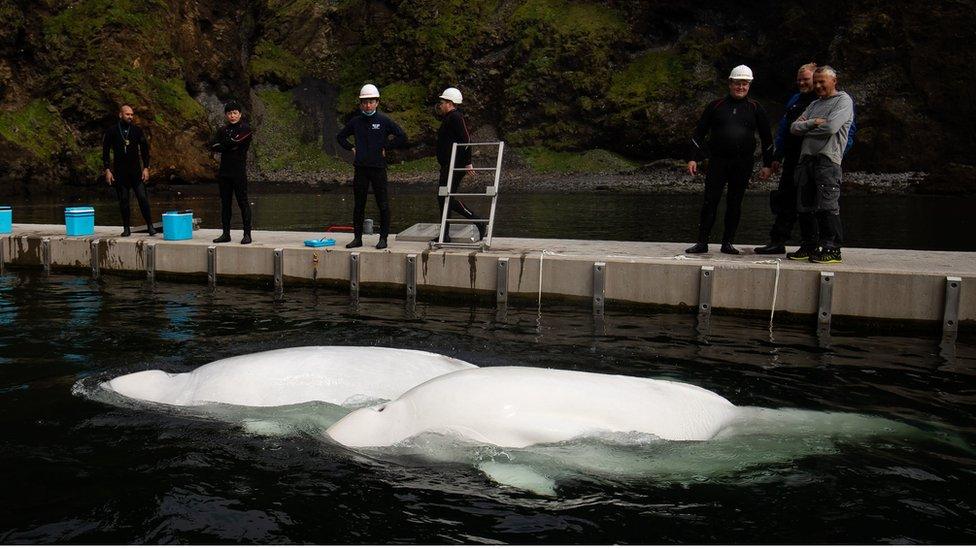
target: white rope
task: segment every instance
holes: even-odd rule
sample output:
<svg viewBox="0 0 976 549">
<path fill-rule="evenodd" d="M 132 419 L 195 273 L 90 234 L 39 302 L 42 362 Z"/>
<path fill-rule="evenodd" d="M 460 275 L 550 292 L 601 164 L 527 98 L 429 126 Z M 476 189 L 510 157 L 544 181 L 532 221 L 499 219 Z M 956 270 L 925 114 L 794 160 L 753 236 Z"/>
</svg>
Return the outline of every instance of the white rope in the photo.
<svg viewBox="0 0 976 549">
<path fill-rule="evenodd" d="M 541 318 L 541 305 L 542 291 L 543 269 L 543 262 L 544 258 L 547 253 L 552 254 L 554 253 L 544 249 L 540 253 L 539 275 L 538 290 L 538 295 L 537 302 L 538 306 L 537 313 Z"/>
<path fill-rule="evenodd" d="M 778 286 L 780 274 L 780 268 L 781 262 L 778 258 L 776 261 L 776 268 L 773 292 L 770 316 L 769 323 L 769 330 L 772 334 L 774 316 L 776 308 L 776 304 L 778 292 Z"/>
</svg>

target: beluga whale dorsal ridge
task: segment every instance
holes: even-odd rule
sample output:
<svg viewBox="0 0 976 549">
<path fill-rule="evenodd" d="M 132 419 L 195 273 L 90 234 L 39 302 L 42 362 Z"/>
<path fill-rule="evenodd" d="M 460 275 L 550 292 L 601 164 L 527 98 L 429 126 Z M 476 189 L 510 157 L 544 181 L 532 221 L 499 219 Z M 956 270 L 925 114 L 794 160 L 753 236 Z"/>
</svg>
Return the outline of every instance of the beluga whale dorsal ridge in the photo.
<svg viewBox="0 0 976 549">
<path fill-rule="evenodd" d="M 103 388 L 133 399 L 179 406 L 191 406 L 214 403 L 248 406 L 281 406 L 316 401 L 342 405 L 353 400 L 373 401 L 394 399 L 412 387 L 443 374 L 477 367 L 464 361 L 425 351 L 370 347 L 336 346 L 311 346 L 280 349 L 226 358 L 212 362 L 187 373 L 172 374 L 158 370 L 149 370 L 120 376 L 101 384 Z"/>
<path fill-rule="evenodd" d="M 352 447 L 379 447 L 393 445 L 423 433 L 447 434 L 478 442 L 513 448 L 563 441 L 590 434 L 605 432 L 637 432 L 650 434 L 662 439 L 684 441 L 710 439 L 735 419 L 736 409 L 728 400 L 706 389 L 679 382 L 614 375 L 525 367 L 493 367 L 458 371 L 435 378 L 409 390 L 391 402 L 354 411 L 328 429 L 327 434 L 338 443 Z"/>
</svg>

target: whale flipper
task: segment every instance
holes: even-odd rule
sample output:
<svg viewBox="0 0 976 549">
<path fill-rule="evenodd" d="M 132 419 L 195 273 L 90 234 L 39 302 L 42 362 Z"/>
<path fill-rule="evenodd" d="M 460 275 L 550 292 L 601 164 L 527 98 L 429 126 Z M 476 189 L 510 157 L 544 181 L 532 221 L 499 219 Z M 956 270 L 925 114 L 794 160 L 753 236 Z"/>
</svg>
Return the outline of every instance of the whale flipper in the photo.
<svg viewBox="0 0 976 549">
<path fill-rule="evenodd" d="M 556 497 L 555 482 L 550 478 L 536 471 L 529 466 L 509 463 L 502 463 L 491 461 L 478 463 L 477 468 L 493 481 L 499 484 L 512 487 L 543 496 Z"/>
</svg>

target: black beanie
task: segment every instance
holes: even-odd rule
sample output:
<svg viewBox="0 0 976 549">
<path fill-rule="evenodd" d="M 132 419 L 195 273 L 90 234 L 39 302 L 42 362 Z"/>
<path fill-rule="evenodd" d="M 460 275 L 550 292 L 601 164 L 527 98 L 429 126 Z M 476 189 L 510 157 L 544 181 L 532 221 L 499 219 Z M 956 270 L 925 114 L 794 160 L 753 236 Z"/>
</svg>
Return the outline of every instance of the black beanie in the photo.
<svg viewBox="0 0 976 549">
<path fill-rule="evenodd" d="M 225 104 L 224 109 L 225 114 L 231 111 L 236 110 L 243 113 L 243 109 L 239 103 L 235 100 L 231 100 Z"/>
</svg>

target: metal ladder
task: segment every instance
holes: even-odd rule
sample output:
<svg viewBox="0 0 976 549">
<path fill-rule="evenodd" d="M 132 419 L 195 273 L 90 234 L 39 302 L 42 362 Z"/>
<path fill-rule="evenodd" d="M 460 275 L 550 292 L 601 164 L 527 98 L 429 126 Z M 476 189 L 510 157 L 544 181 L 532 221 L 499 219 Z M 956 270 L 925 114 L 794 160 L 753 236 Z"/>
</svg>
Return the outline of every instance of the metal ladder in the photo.
<svg viewBox="0 0 976 549">
<path fill-rule="evenodd" d="M 484 250 L 489 248 L 491 244 L 504 148 L 504 142 L 467 143 L 453 143 L 450 163 L 451 169 L 448 175 L 447 185 L 439 187 L 438 195 L 445 197 L 438 239 L 430 244 L 430 248 L 471 248 Z M 473 171 L 494 171 L 493 185 L 487 186 L 484 193 L 451 193 L 454 173 L 460 171 L 467 171 L 467 168 L 460 168 L 454 167 L 458 146 L 467 147 L 498 147 L 495 167 L 474 167 Z M 450 203 L 452 197 L 491 197 L 490 213 L 487 219 L 448 218 Z M 480 223 L 487 223 L 485 237 L 479 242 L 472 243 L 454 242 L 444 242 L 447 223 L 475 224 Z"/>
</svg>

